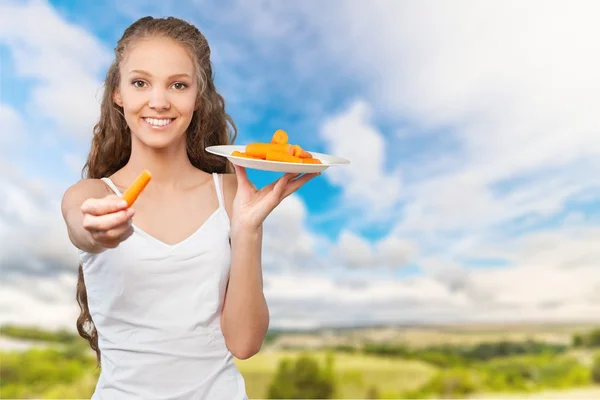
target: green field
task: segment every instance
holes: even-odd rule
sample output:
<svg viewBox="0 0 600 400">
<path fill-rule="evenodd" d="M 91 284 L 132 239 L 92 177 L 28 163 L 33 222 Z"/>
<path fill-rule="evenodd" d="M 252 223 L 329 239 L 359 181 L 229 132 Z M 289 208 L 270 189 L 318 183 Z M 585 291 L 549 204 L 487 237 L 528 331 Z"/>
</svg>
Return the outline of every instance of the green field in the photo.
<svg viewBox="0 0 600 400">
<path fill-rule="evenodd" d="M 274 382 L 277 387 L 327 387 L 327 398 L 348 399 L 432 398 L 531 399 L 567 399 L 600 398 L 600 331 L 597 327 L 543 326 L 507 326 L 504 331 L 498 327 L 480 327 L 394 328 L 347 330 L 332 332 L 293 333 L 271 332 L 260 353 L 250 359 L 235 361 L 245 379 L 248 394 L 251 399 L 267 399 Z M 4 347 L 0 351 L 0 398 L 76 399 L 91 397 L 98 375 L 94 355 L 85 341 L 73 333 L 51 332 L 25 327 L 3 327 L 0 342 Z M 294 390 L 297 395 L 289 398 L 321 398 Z M 286 359 L 307 361 L 289 364 L 286 370 L 281 364 Z M 326 367 L 330 354 L 334 357 L 331 368 Z M 9 352 L 11 339 L 19 343 Z"/>
<path fill-rule="evenodd" d="M 438 368 L 420 361 L 393 359 L 357 354 L 335 353 L 334 369 L 338 388 L 334 398 L 345 399 L 366 399 L 374 388 L 382 395 L 398 396 L 405 391 L 416 389 L 427 382 L 434 375 Z M 296 358 L 300 352 L 285 352 L 262 352 L 248 360 L 235 360 L 246 381 L 246 385 L 249 397 L 254 399 L 267 397 L 267 388 L 273 378 L 279 361 L 284 357 Z M 308 353 L 313 357 L 317 358 L 321 364 L 325 362 L 325 352 L 319 351 Z"/>
</svg>

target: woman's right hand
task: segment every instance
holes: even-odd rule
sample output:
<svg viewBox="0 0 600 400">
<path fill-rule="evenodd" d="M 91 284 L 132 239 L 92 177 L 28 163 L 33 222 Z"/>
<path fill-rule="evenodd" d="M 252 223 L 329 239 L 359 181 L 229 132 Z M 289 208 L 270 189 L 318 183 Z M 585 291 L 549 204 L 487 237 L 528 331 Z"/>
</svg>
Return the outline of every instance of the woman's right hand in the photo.
<svg viewBox="0 0 600 400">
<path fill-rule="evenodd" d="M 129 208 L 126 202 L 115 194 L 111 194 L 103 198 L 91 198 L 84 201 L 81 206 L 81 210 L 83 214 L 83 226 L 91 235 L 94 241 L 99 245 L 105 248 L 116 248 L 123 241 L 130 237 L 133 233 L 132 218 L 135 213 L 134 208 Z"/>
</svg>

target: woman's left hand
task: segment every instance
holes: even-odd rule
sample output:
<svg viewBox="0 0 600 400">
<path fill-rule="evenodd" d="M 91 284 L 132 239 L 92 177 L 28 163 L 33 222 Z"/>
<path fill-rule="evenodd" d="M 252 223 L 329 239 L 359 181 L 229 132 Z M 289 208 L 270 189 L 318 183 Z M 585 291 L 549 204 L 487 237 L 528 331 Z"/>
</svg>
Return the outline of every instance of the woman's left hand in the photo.
<svg viewBox="0 0 600 400">
<path fill-rule="evenodd" d="M 256 187 L 247 177 L 246 168 L 234 164 L 237 178 L 237 192 L 233 201 L 232 222 L 252 229 L 260 227 L 267 217 L 281 202 L 284 199 L 301 187 L 311 179 L 321 174 L 317 173 L 304 174 L 299 177 L 300 174 L 287 173 L 275 181 L 259 190 Z"/>
</svg>

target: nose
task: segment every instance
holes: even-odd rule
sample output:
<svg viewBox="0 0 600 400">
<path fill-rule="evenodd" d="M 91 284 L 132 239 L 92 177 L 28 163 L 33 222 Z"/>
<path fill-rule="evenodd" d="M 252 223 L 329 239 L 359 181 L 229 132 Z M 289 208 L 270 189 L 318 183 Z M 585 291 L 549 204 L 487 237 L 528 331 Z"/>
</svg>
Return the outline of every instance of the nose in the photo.
<svg viewBox="0 0 600 400">
<path fill-rule="evenodd" d="M 149 107 L 159 111 L 164 110 L 168 110 L 170 107 L 169 99 L 165 90 L 160 88 L 155 87 L 152 91 L 150 96 Z"/>
</svg>

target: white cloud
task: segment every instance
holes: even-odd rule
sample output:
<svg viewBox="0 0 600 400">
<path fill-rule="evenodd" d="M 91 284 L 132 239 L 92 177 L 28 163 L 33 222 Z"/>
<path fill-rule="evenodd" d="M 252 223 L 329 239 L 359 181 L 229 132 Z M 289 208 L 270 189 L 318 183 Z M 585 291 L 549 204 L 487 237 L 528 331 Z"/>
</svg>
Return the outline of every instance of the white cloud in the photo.
<svg viewBox="0 0 600 400">
<path fill-rule="evenodd" d="M 336 251 L 336 256 L 346 265 L 352 267 L 375 267 L 375 256 L 370 244 L 368 241 L 351 232 L 344 230 L 339 236 Z"/>
<path fill-rule="evenodd" d="M 321 135 L 330 153 L 349 159 L 352 164 L 339 167 L 332 167 L 325 172 L 324 176 L 334 184 L 341 186 L 344 190 L 346 203 L 355 206 L 359 204 L 364 208 L 373 208 L 377 211 L 391 207 L 399 200 L 401 179 L 399 173 L 389 173 L 386 164 L 386 138 L 373 127 L 371 120 L 372 109 L 363 101 L 356 101 L 340 114 L 332 116 L 323 122 L 321 128 Z"/>
<path fill-rule="evenodd" d="M 598 298 L 600 279 L 597 250 L 600 231 L 596 228 L 576 228 L 563 233 L 560 228 L 526 235 L 499 246 L 503 253 L 495 255 L 504 257 L 513 264 L 508 267 L 466 268 L 459 262 L 450 261 L 446 258 L 424 257 L 417 259 L 425 273 L 419 276 L 399 278 L 383 277 L 358 271 L 345 271 L 333 276 L 302 273 L 294 270 L 282 275 L 270 276 L 266 295 L 272 312 L 273 326 L 290 326 L 292 320 L 298 320 L 297 327 L 363 323 L 398 322 L 422 322 L 553 321 L 598 321 L 600 313 Z M 354 248 L 366 247 L 366 243 L 355 235 L 343 234 L 340 243 L 351 243 Z M 361 260 L 369 251 L 364 251 L 354 260 Z"/>
<path fill-rule="evenodd" d="M 0 103 L 0 126 L 2 126 L 2 130 L 0 133 L 0 144 L 2 147 L 1 151 L 5 152 L 9 148 L 24 141 L 24 136 L 27 135 L 23 125 L 22 118 L 17 111 L 9 105 Z"/>
<path fill-rule="evenodd" d="M 35 0 L 27 2 L 1 2 L 0 7 L 0 43 L 6 45 L 15 63 L 15 69 L 21 77 L 36 80 L 27 112 L 35 118 L 49 118 L 58 124 L 59 128 L 77 137 L 87 137 L 91 135 L 93 125 L 99 115 L 99 103 L 102 93 L 100 76 L 110 60 L 111 54 L 98 39 L 79 26 L 66 22 L 46 1 Z"/>
<path fill-rule="evenodd" d="M 525 217 L 531 217 L 537 219 L 546 218 L 564 210 L 568 201 L 586 193 L 590 189 L 597 190 L 600 185 L 594 177 L 597 172 L 594 168 L 582 169 L 577 173 L 573 169 L 551 170 L 547 173 L 538 175 L 503 191 L 494 190 L 493 182 L 488 182 L 473 168 L 450 173 L 420 182 L 407 189 L 409 200 L 404 208 L 405 217 L 395 229 L 399 232 L 441 232 L 458 230 L 476 232 L 488 229 L 497 229 L 501 224 Z"/>
<path fill-rule="evenodd" d="M 332 249 L 332 258 L 339 261 L 342 265 L 352 268 L 377 268 L 386 267 L 395 268 L 402 267 L 413 261 L 419 252 L 416 243 L 394 236 L 390 235 L 372 244 L 369 240 L 351 231 L 344 229 L 338 237 L 338 242 Z"/>
<path fill-rule="evenodd" d="M 69 241 L 60 211 L 60 192 L 43 182 L 26 177 L 12 164 L 10 170 L 0 172 L 0 263 L 2 267 L 0 306 L 0 324 L 13 323 L 42 326 L 50 329 L 63 328 L 74 330 L 78 311 L 75 295 L 76 273 L 78 261 L 75 249 Z"/>
<path fill-rule="evenodd" d="M 3 281 L 2 288 L 2 295 L 0 295 L 0 325 L 7 323 L 40 326 L 49 329 L 56 329 L 63 328 L 74 331 L 79 310 L 75 298 L 76 276 L 65 274 L 58 277 L 22 277 L 8 284 Z"/>
<path fill-rule="evenodd" d="M 394 267 L 403 266 L 413 261 L 418 255 L 418 248 L 417 244 L 411 241 L 390 235 L 376 243 L 376 251 L 379 256 L 379 261 L 382 265 Z"/>
<path fill-rule="evenodd" d="M 586 131 L 596 120 L 593 103 L 600 79 L 596 72 L 600 64 L 600 55 L 592 51 L 599 29 L 594 18 L 599 6 L 595 1 L 577 2 L 566 11 L 561 1 L 530 1 L 526 3 L 512 1 L 490 4 L 470 0 L 444 4 L 428 1 L 409 3 L 379 1 L 371 4 L 347 3 L 347 7 L 337 8 L 337 23 L 326 23 L 331 15 L 323 15 L 320 27 L 329 50 L 336 52 L 333 56 L 349 60 L 350 67 L 363 72 L 374 71 L 371 89 L 372 99 L 382 106 L 427 125 L 462 124 L 467 121 L 487 120 L 500 128 L 511 126 L 516 121 L 525 123 L 510 131 L 502 129 L 503 135 L 491 138 L 488 131 L 479 131 L 476 138 L 497 141 L 512 147 L 512 138 L 527 139 L 535 135 L 548 138 L 548 127 Z M 567 124 L 554 125 L 559 120 Z M 532 127 L 546 128 L 536 131 Z M 361 23 L 347 24 L 353 20 Z"/>
<path fill-rule="evenodd" d="M 306 206 L 300 197 L 296 194 L 292 194 L 281 202 L 279 206 L 270 214 L 264 224 L 263 257 L 266 268 L 280 269 L 299 268 L 303 269 L 312 268 L 319 268 L 321 264 L 320 254 L 331 245 L 326 238 L 308 230 L 306 223 L 307 211 Z"/>
<path fill-rule="evenodd" d="M 566 225 L 553 229 L 535 231 L 496 243 L 488 244 L 476 251 L 472 250 L 463 254 L 487 255 L 502 258 L 516 265 L 527 265 L 533 267 L 552 267 L 564 269 L 572 274 L 578 274 L 580 269 L 591 268 L 597 268 L 597 279 L 600 280 L 600 250 L 598 244 L 600 240 L 600 228 L 593 226 L 588 226 L 583 225 Z"/>
<path fill-rule="evenodd" d="M 365 280 L 364 286 L 353 287 L 339 283 L 339 277 L 329 277 L 303 273 L 293 273 L 268 277 L 270 283 L 264 292 L 270 307 L 273 327 L 289 325 L 292 320 L 297 321 L 295 327 L 310 326 L 352 325 L 357 323 L 416 322 L 436 322 L 537 321 L 587 321 L 598 320 L 600 305 L 592 300 L 600 284 L 597 269 L 586 268 L 575 274 L 556 268 L 520 267 L 518 268 L 468 271 L 466 275 L 468 281 L 462 286 L 453 286 L 444 281 L 431 276 L 422 276 L 408 279 L 372 278 Z"/>
<path fill-rule="evenodd" d="M 13 167 L 12 175 L 0 175 L 0 204 L 2 205 L 0 213 L 0 253 L 3 259 L 3 269 L 4 277 L 8 278 L 13 275 L 38 275 L 43 276 L 56 275 L 66 271 L 75 272 L 78 264 L 77 254 L 68 237 L 60 209 L 60 203 L 62 194 L 58 188 L 49 186 L 44 182 L 24 176 Z"/>
</svg>

